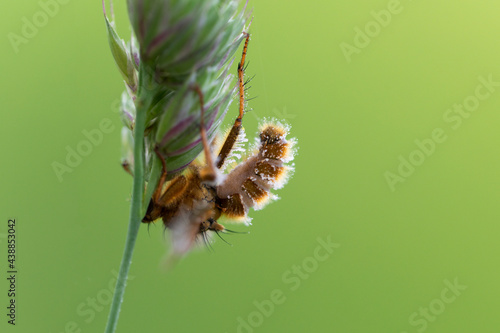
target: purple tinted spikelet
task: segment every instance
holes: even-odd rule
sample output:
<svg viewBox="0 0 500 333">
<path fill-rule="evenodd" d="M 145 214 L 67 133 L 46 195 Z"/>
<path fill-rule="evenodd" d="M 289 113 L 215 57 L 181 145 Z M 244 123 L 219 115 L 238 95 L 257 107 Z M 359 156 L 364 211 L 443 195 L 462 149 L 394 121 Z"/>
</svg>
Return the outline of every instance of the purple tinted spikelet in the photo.
<svg viewBox="0 0 500 333">
<path fill-rule="evenodd" d="M 105 15 L 105 19 L 111 51 L 125 84 L 126 91 L 121 100 L 121 117 L 126 129 L 133 133 L 138 102 L 147 111 L 145 137 L 145 178 L 154 185 L 158 181 L 160 164 L 154 153 L 155 146 L 167 161 L 167 171 L 170 178 L 183 171 L 201 152 L 202 148 L 198 127 L 200 122 L 200 110 L 199 99 L 193 91 L 193 87 L 199 87 L 205 98 L 205 116 L 204 121 L 209 139 L 213 139 L 225 115 L 234 94 L 235 80 L 233 75 L 228 74 L 236 50 L 245 38 L 243 32 L 249 16 L 245 7 L 241 10 L 242 1 L 222 0 L 127 0 L 129 15 L 133 33 L 129 42 L 125 43 L 118 35 L 114 22 Z M 130 156 L 130 151 L 124 149 L 123 160 Z M 134 144 L 128 140 L 126 147 L 133 149 Z M 132 169 L 134 161 L 128 161 Z M 148 187 L 148 195 L 153 191 Z"/>
<path fill-rule="evenodd" d="M 153 72 L 157 81 L 165 84 L 171 88 L 177 88 L 183 84 L 193 71 L 200 71 L 207 67 L 217 66 L 219 70 L 232 55 L 243 39 L 242 33 L 246 21 L 244 11 L 238 12 L 238 1 L 216 0 L 195 1 L 177 0 L 128 0 L 129 15 L 139 46 L 141 59 Z"/>
</svg>

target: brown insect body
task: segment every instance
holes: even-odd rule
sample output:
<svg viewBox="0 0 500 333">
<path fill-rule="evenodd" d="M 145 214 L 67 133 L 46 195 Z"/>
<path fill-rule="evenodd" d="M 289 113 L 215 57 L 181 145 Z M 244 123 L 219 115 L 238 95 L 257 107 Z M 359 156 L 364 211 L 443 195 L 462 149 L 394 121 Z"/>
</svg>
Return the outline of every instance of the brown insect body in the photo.
<svg viewBox="0 0 500 333">
<path fill-rule="evenodd" d="M 244 98 L 243 65 L 249 38 L 247 33 L 242 59 L 238 67 L 240 91 L 240 113 L 219 150 L 218 157 L 213 159 L 202 122 L 200 131 L 205 153 L 205 163 L 193 162 L 185 173 L 166 181 L 165 161 L 158 151 L 156 152 L 163 164 L 164 171 L 143 219 L 144 224 L 162 218 L 166 228 L 172 232 L 174 252 L 185 253 L 190 249 L 199 234 L 207 241 L 206 235 L 207 231 L 224 232 L 225 228 L 216 221 L 222 216 L 249 223 L 248 213 L 249 208 L 260 209 L 275 196 L 269 192 L 283 185 L 291 168 L 285 164 L 293 159 L 293 150 L 294 140 L 286 141 L 288 128 L 277 122 L 263 125 L 260 131 L 260 140 L 253 154 L 227 173 L 223 175 L 221 170 L 227 169 L 232 155 L 236 155 L 235 150 L 243 151 L 241 145 L 245 142 L 242 124 Z M 203 120 L 204 105 L 201 90 L 194 88 L 200 98 L 201 111 Z"/>
<path fill-rule="evenodd" d="M 217 196 L 219 203 L 225 214 L 232 218 L 243 219 L 247 218 L 248 208 L 260 209 L 271 199 L 276 198 L 270 192 L 271 189 L 281 187 L 280 183 L 286 176 L 289 170 L 285 163 L 290 161 L 289 155 L 293 147 L 294 141 L 286 142 L 286 138 L 287 131 L 285 127 L 279 124 L 267 124 L 261 129 L 260 138 L 260 144 L 257 151 L 243 162 L 231 171 L 224 182 L 217 187 Z"/>
<path fill-rule="evenodd" d="M 174 252 L 183 253 L 189 250 L 197 235 L 208 230 L 224 230 L 213 220 L 220 216 L 220 212 L 216 209 L 215 200 L 215 188 L 205 183 L 200 173 L 201 167 L 197 165 L 192 164 L 185 174 L 177 176 L 168 183 L 158 201 L 151 200 L 143 222 L 148 223 L 152 222 L 161 217 L 166 228 L 172 230 L 174 240 Z"/>
<path fill-rule="evenodd" d="M 161 217 L 162 217 L 166 226 L 169 227 L 170 219 L 174 217 L 182 206 L 189 210 L 194 209 L 195 203 L 202 201 L 206 203 L 207 207 L 213 208 L 215 201 L 215 193 L 214 188 L 209 186 L 203 182 L 200 173 L 200 167 L 192 164 L 188 169 L 187 173 L 174 178 L 166 185 L 164 189 L 160 190 L 162 193 L 158 200 L 153 199 L 151 200 L 146 214 L 142 221 L 146 223 L 152 222 Z"/>
</svg>

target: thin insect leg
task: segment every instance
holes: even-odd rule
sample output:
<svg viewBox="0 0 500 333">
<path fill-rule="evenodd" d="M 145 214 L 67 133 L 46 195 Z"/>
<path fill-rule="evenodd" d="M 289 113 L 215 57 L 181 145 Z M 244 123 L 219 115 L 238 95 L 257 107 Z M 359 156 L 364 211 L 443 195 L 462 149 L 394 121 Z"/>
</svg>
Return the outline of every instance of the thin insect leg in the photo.
<svg viewBox="0 0 500 333">
<path fill-rule="evenodd" d="M 133 173 L 130 167 L 130 165 L 127 160 L 123 161 L 121 165 L 126 172 L 133 176 Z"/>
<path fill-rule="evenodd" d="M 220 239 L 229 245 L 232 246 L 232 244 L 231 244 L 224 239 L 217 230 L 214 230 L 214 231 Z"/>
<path fill-rule="evenodd" d="M 225 232 L 236 234 L 248 234 L 251 232 L 243 232 L 235 231 L 225 228 L 224 231 Z"/>
<path fill-rule="evenodd" d="M 239 105 L 239 114 L 234 123 L 234 124 L 221 149 L 218 156 L 217 164 L 216 166 L 220 169 L 224 165 L 224 161 L 230 153 L 237 139 L 241 129 L 242 123 L 242 119 L 244 114 L 245 98 L 245 84 L 244 79 L 245 65 L 245 61 L 248 45 L 250 35 L 248 33 L 244 33 L 245 38 L 245 43 L 243 48 L 241 60 L 238 66 L 239 95 L 240 102 Z"/>
<path fill-rule="evenodd" d="M 155 146 L 154 150 L 157 156 L 160 160 L 162 164 L 162 174 L 159 181 L 154 193 L 153 194 L 152 199 L 154 203 L 158 202 L 163 188 L 163 184 L 165 183 L 167 175 L 167 171 L 165 158 L 161 155 L 160 151 L 158 146 Z"/>
<path fill-rule="evenodd" d="M 150 231 L 150 226 L 152 225 L 156 225 L 152 223 L 148 223 L 147 226 L 148 235 L 151 236 Z"/>
<path fill-rule="evenodd" d="M 211 181 L 215 180 L 216 175 L 213 162 L 207 137 L 206 130 L 204 124 L 204 101 L 203 94 L 199 86 L 195 86 L 194 89 L 197 94 L 198 94 L 200 102 L 201 113 L 200 126 L 200 132 L 204 151 L 205 155 L 205 159 L 207 166 L 205 173 L 202 177 L 205 180 Z"/>
<path fill-rule="evenodd" d="M 202 232 L 202 237 L 207 247 L 210 251 L 215 252 L 211 244 L 210 243 L 207 235 L 206 232 Z"/>
<path fill-rule="evenodd" d="M 245 59 L 246 57 L 249 40 L 250 35 L 247 33 L 245 33 L 245 38 L 246 36 L 245 42 L 242 53 L 241 61 L 238 65 L 239 90 L 240 95 L 240 99 L 239 118 L 237 118 L 235 124 L 239 121 L 239 122 L 241 126 L 241 122 L 244 112 L 244 73 L 246 69 L 245 64 Z"/>
<path fill-rule="evenodd" d="M 145 215 L 142 220 L 142 222 L 148 223 L 153 221 L 160 217 L 161 209 L 160 210 L 161 205 L 160 200 L 164 183 L 165 185 L 167 174 L 166 163 L 164 158 L 161 154 L 157 145 L 154 149 L 155 152 L 162 164 L 162 174 L 155 189 L 151 198 Z"/>
</svg>

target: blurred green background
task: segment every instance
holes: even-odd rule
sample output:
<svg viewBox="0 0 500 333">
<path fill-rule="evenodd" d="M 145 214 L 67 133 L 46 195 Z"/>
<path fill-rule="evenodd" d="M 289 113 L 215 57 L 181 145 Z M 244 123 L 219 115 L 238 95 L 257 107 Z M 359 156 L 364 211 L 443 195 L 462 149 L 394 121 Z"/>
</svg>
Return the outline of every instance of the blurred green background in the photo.
<svg viewBox="0 0 500 333">
<path fill-rule="evenodd" d="M 254 17 L 247 75 L 256 75 L 250 92 L 252 112 L 244 119 L 248 134 L 256 133 L 260 117 L 281 117 L 291 124 L 300 146 L 294 178 L 278 193 L 281 199 L 262 211 L 252 212 L 253 226 L 232 226 L 251 234 L 227 236 L 232 248 L 219 240 L 214 245 L 215 251 L 194 251 L 167 275 L 158 268 L 167 247 L 161 225 L 140 231 L 117 332 L 498 332 L 500 323 L 499 255 L 500 119 L 500 1 L 354 1 L 278 2 L 250 0 Z M 2 276 L 6 276 L 6 245 L 7 219 L 17 219 L 18 270 L 16 327 L 7 324 L 7 279 L 0 282 L 1 332 L 103 332 L 109 307 L 109 286 L 118 270 L 127 229 L 131 178 L 120 169 L 120 122 L 114 108 L 124 86 L 109 51 L 100 1 L 61 1 L 56 13 L 43 22 L 42 5 L 36 0 L 0 3 L 1 122 L 0 257 Z M 73 149 L 86 138 L 81 131 L 97 129 L 102 119 L 110 119 L 114 127 L 80 164 L 58 180 L 51 163 L 65 161 L 68 146 Z M 125 1 L 115 1 L 119 31 L 124 38 L 129 34 Z M 21 36 L 25 23 L 35 18 L 40 26 L 16 47 L 11 42 L 12 33 Z M 318 238 L 341 245 L 329 253 L 318 250 Z M 436 128 L 447 140 L 429 143 Z M 234 103 L 229 114 L 237 114 Z M 420 149 L 415 140 L 428 146 Z"/>
</svg>

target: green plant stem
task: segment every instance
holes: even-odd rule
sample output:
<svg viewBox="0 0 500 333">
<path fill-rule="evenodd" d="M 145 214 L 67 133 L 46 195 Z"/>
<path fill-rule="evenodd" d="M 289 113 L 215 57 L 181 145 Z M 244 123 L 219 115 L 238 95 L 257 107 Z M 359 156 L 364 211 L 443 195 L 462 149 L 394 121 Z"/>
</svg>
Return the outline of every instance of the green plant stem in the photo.
<svg viewBox="0 0 500 333">
<path fill-rule="evenodd" d="M 144 104 L 139 102 L 137 106 L 137 112 L 134 131 L 134 174 L 132 198 L 129 224 L 125 247 L 116 284 L 105 333 L 111 333 L 115 332 L 124 295 L 125 289 L 134 249 L 138 233 L 142 218 L 142 205 L 144 189 L 144 137 L 146 114 Z"/>
</svg>

